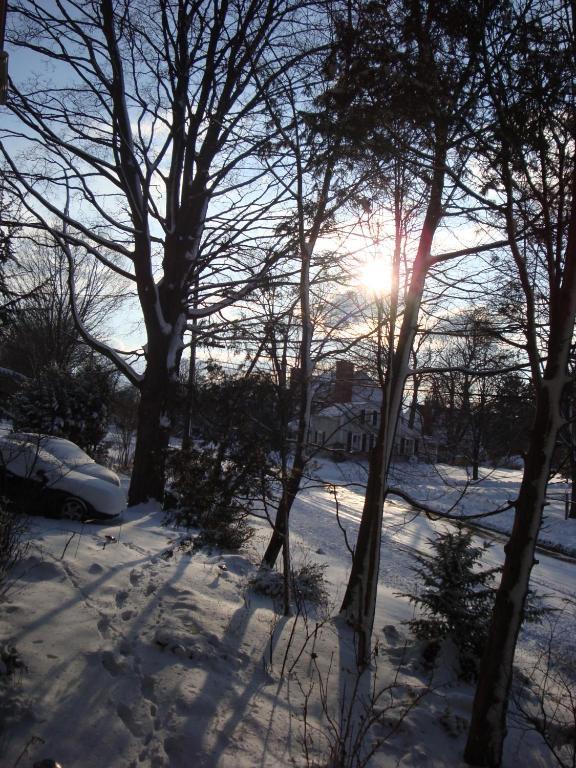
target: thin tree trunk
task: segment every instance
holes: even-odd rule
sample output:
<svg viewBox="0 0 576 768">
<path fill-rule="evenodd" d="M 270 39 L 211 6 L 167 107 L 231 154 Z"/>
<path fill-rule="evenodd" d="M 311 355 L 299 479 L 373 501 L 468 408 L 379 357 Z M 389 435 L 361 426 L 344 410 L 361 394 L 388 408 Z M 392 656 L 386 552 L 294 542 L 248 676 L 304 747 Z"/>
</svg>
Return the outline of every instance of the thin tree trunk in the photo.
<svg viewBox="0 0 576 768">
<path fill-rule="evenodd" d="M 290 513 L 299 490 L 306 463 L 306 454 L 305 450 L 310 419 L 309 393 L 310 385 L 303 381 L 301 385 L 302 389 L 300 397 L 302 410 L 299 422 L 299 426 L 294 455 L 294 461 L 283 486 L 272 533 L 261 563 L 268 568 L 273 568 L 284 542 L 287 538 Z"/>
<path fill-rule="evenodd" d="M 197 319 L 193 317 L 190 346 L 190 355 L 186 388 L 183 426 L 182 445 L 182 449 L 186 450 L 190 449 L 192 442 L 191 436 L 192 428 L 192 416 L 194 408 L 194 403 L 196 395 L 196 370 L 197 348 Z"/>
<path fill-rule="evenodd" d="M 313 223 L 307 239 L 305 231 L 305 216 L 303 204 L 302 172 L 300 166 L 300 155 L 298 147 L 296 154 L 299 171 L 297 181 L 298 195 L 299 245 L 301 262 L 299 282 L 299 298 L 302 329 L 299 347 L 300 373 L 298 384 L 298 425 L 293 463 L 287 478 L 283 476 L 283 488 L 270 541 L 261 563 L 270 569 L 274 566 L 284 543 L 288 538 L 289 516 L 300 487 L 307 460 L 306 451 L 310 421 L 312 395 L 311 390 L 312 368 L 311 351 L 313 332 L 310 307 L 310 275 L 311 259 L 320 232 L 320 228 L 325 216 L 327 201 L 334 170 L 334 161 L 329 162 L 324 172 L 322 187 Z"/>
<path fill-rule="evenodd" d="M 418 319 L 434 235 L 442 217 L 442 198 L 444 182 L 445 134 L 442 126 L 437 126 L 436 161 L 426 215 L 422 227 L 418 249 L 414 263 L 397 343 L 394 350 L 395 319 L 391 319 L 388 346 L 387 370 L 381 372 L 382 402 L 380 426 L 370 463 L 365 500 L 351 572 L 340 612 L 356 632 L 359 640 L 358 659 L 360 663 L 368 663 L 371 651 L 371 639 L 375 612 L 379 571 L 381 533 L 384 503 L 387 491 L 387 477 L 392 456 L 394 438 L 401 411 L 404 387 L 409 371 L 410 358 L 417 329 Z M 394 283 L 398 286 L 397 275 Z"/>
<path fill-rule="evenodd" d="M 571 490 L 568 515 L 569 518 L 576 518 L 576 443 L 574 443 L 574 436 L 570 448 L 570 456 L 571 478 Z"/>
<path fill-rule="evenodd" d="M 570 397 L 570 414 L 569 437 L 570 474 L 571 486 L 571 490 L 568 514 L 568 518 L 576 518 L 576 425 L 574 409 L 574 394 L 571 390 Z M 573 384 L 572 390 L 575 388 Z"/>
</svg>

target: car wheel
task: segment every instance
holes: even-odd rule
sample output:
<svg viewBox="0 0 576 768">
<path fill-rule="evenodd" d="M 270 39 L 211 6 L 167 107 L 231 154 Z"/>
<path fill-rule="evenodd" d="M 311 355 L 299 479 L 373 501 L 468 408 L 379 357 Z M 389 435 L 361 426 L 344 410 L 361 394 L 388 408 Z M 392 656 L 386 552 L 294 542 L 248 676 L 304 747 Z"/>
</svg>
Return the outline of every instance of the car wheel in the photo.
<svg viewBox="0 0 576 768">
<path fill-rule="evenodd" d="M 76 497 L 67 497 L 60 506 L 60 514 L 64 517 L 74 520 L 83 520 L 87 515 L 88 510 L 86 504 L 80 499 Z"/>
</svg>

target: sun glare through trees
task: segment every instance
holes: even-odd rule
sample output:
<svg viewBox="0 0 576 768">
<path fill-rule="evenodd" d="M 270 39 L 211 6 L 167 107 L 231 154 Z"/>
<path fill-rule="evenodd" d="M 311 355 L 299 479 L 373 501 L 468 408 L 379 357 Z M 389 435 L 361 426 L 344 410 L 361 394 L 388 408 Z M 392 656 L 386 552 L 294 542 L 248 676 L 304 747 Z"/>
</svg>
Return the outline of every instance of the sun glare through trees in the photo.
<svg viewBox="0 0 576 768">
<path fill-rule="evenodd" d="M 575 767 L 576 359 L 576 0 L 0 0 L 0 206 L 0 765 L 183 768 L 243 763 L 271 768 L 293 765 L 380 768 L 437 765 Z M 69 465 L 46 447 L 59 441 L 82 447 L 82 464 Z M 478 643 L 462 643 L 461 606 L 468 606 Z M 425 573 L 432 557 L 443 574 L 430 588 Z M 97 513 L 120 527 L 89 528 Z M 541 613 L 533 590 L 547 594 Z"/>
<path fill-rule="evenodd" d="M 360 268 L 360 284 L 364 291 L 375 296 L 385 296 L 391 289 L 392 282 L 390 261 L 383 257 L 369 257 L 365 263 Z"/>
</svg>

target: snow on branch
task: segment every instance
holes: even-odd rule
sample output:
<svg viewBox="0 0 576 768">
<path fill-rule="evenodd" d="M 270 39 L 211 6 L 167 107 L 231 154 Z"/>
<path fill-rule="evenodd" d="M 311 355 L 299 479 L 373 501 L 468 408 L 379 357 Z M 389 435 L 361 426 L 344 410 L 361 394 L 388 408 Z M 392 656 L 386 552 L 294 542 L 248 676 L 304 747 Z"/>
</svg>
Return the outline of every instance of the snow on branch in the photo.
<svg viewBox="0 0 576 768">
<path fill-rule="evenodd" d="M 17 371 L 7 368 L 0 366 L 0 375 L 8 377 L 21 382 L 28 381 L 29 377 Z"/>
</svg>

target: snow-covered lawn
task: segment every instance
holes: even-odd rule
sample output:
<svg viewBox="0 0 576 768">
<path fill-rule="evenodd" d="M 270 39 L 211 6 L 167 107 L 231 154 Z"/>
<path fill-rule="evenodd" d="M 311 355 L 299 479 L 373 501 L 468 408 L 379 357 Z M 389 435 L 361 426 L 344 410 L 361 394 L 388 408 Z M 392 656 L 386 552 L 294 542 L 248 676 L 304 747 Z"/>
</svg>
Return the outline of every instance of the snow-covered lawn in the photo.
<svg viewBox="0 0 576 768">
<path fill-rule="evenodd" d="M 405 503 L 393 499 L 387 504 L 382 550 L 382 571 L 375 637 L 378 648 L 374 670 L 355 683 L 353 644 L 348 630 L 322 612 L 289 619 L 282 617 L 269 600 L 248 588 L 266 541 L 267 531 L 262 523 L 249 549 L 241 554 L 198 552 L 191 556 L 174 546 L 178 535 L 162 526 L 162 512 L 152 504 L 127 511 L 120 525 L 98 526 L 40 518 L 30 519 L 32 548 L 0 612 L 0 642 L 13 644 L 26 667 L 2 678 L 0 706 L 0 766 L 28 768 L 42 758 L 55 758 L 66 768 L 134 768 L 141 766 L 180 768 L 307 765 L 306 744 L 311 764 L 326 765 L 331 741 L 350 709 L 358 719 L 370 698 L 375 673 L 377 693 L 386 688 L 370 714 L 379 715 L 370 737 L 381 742 L 369 766 L 459 766 L 474 688 L 455 680 L 449 650 L 434 673 L 423 664 L 418 648 L 402 622 L 412 617 L 413 607 L 401 594 L 413 589 L 412 552 L 427 550 L 427 538 L 443 523 L 412 515 Z M 335 615 L 344 589 L 350 558 L 336 522 L 334 496 L 320 483 L 311 483 L 298 500 L 293 516 L 293 555 L 296 562 L 312 560 L 326 565 L 331 604 L 327 613 Z M 404 486 L 438 509 L 450 506 L 464 480 L 463 471 L 443 468 L 453 486 L 446 498 L 437 471 L 422 466 L 401 468 Z M 533 575 L 538 588 L 559 608 L 574 594 L 576 572 L 572 563 L 542 555 Z M 513 497 L 520 473 L 501 470 L 494 472 L 459 503 L 466 510 L 482 510 Z M 506 766 L 553 766 L 555 761 L 534 732 L 523 733 L 514 720 L 506 748 Z M 352 484 L 337 491 L 341 522 L 353 544 L 362 507 L 362 488 Z M 560 502 L 549 506 L 547 536 L 576 549 L 576 520 L 564 521 Z M 547 626 L 526 625 L 517 660 L 528 669 L 547 640 Z M 317 473 L 326 483 L 361 483 L 363 469 L 354 464 L 318 463 Z M 559 653 L 576 655 L 574 603 L 559 615 Z M 322 714 L 321 690 L 335 726 L 331 728 Z M 501 560 L 501 544 L 496 541 L 489 554 L 493 561 Z"/>
</svg>

